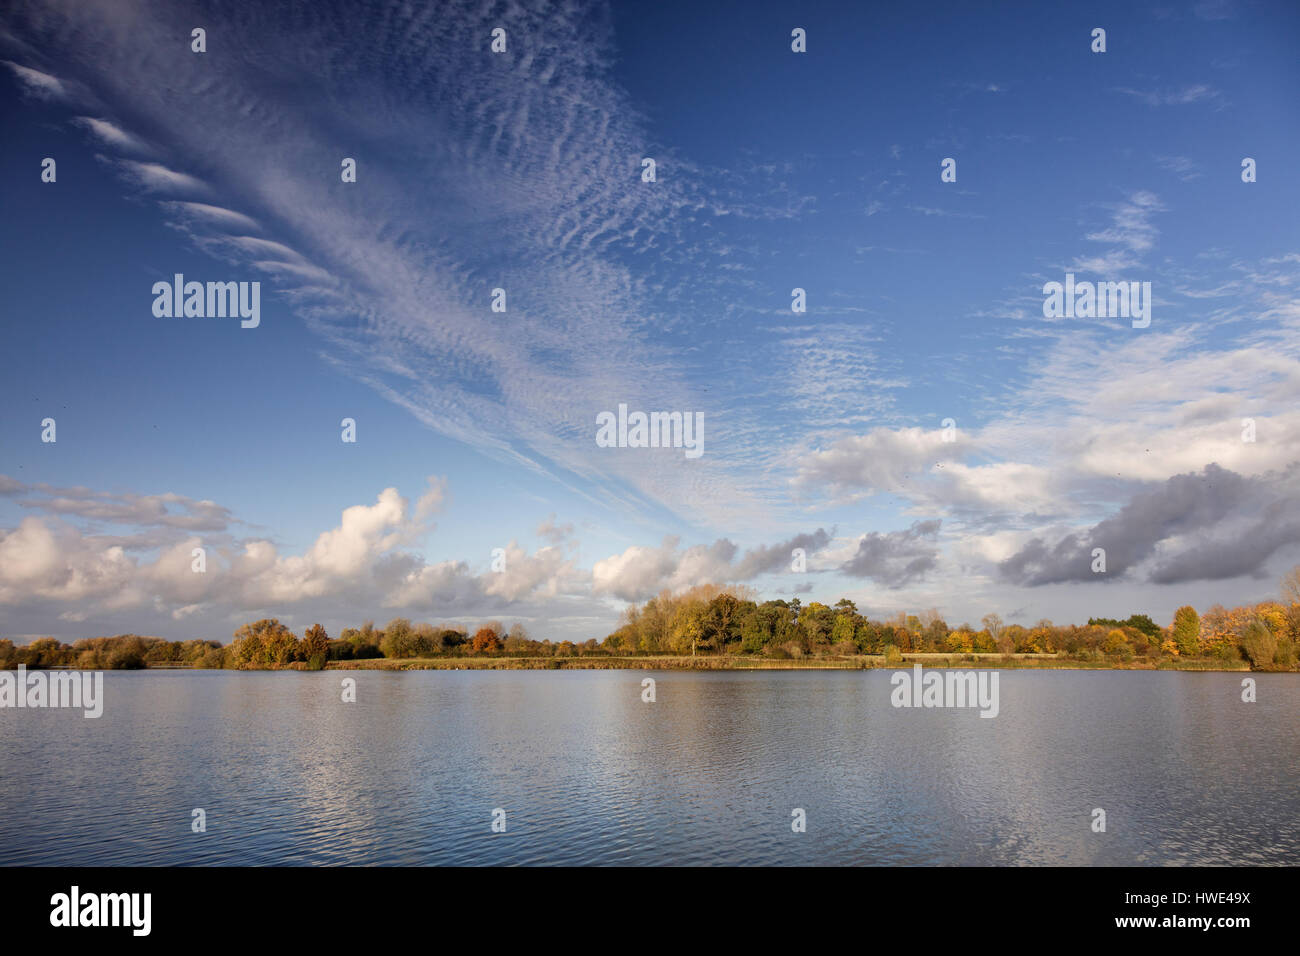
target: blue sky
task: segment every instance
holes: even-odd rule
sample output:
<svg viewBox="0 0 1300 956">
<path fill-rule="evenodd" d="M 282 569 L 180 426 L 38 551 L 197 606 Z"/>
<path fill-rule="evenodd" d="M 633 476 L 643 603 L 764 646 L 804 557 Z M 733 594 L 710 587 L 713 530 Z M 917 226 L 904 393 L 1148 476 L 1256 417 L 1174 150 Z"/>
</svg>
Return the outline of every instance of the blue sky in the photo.
<svg viewBox="0 0 1300 956">
<path fill-rule="evenodd" d="M 927 5 L 823 4 L 376 4 L 369 10 L 320 3 L 251 13 L 240 4 L 19 2 L 0 13 L 5 374 L 0 381 L 0 635 L 74 637 L 123 632 L 223 639 L 258 615 L 337 629 L 361 620 L 522 621 L 538 638 L 603 638 L 627 602 L 703 581 L 749 585 L 763 597 L 853 598 L 873 616 L 936 607 L 954 624 L 994 611 L 1025 624 L 1263 599 L 1300 555 L 1298 353 L 1300 12 L 1292 3 Z M 177 273 L 197 281 L 261 281 L 261 320 L 154 317 L 152 285 Z M 596 416 L 618 408 L 703 414 L 706 451 L 597 447 Z M 1044 318 L 1044 282 L 1151 282 L 1153 320 Z M 1093 547 L 1107 548 L 1107 573 L 1091 572 Z M 341 182 L 342 158 L 357 159 L 357 182 Z M 207 572 L 191 571 L 192 548 L 207 549 Z M 342 418 L 357 421 L 357 442 L 340 441 Z M 506 29 L 506 52 L 489 50 L 493 28 Z M 655 158 L 657 182 L 641 181 L 642 158 Z M 807 53 L 791 51 L 793 28 L 807 31 Z M 40 441 L 45 417 L 57 420 L 57 442 Z M 805 573 L 790 570 L 794 547 L 808 551 Z M 1258 181 L 1242 182 L 1243 157 L 1257 161 Z M 491 311 L 492 289 L 506 289 L 507 312 Z M 1106 29 L 1106 52 L 1091 52 L 1093 27 Z M 43 158 L 57 160 L 56 182 L 41 182 Z M 956 159 L 956 182 L 940 181 L 943 158 Z M 206 29 L 206 52 L 191 51 L 192 28 Z M 806 290 L 807 312 L 792 312 L 792 289 Z"/>
</svg>

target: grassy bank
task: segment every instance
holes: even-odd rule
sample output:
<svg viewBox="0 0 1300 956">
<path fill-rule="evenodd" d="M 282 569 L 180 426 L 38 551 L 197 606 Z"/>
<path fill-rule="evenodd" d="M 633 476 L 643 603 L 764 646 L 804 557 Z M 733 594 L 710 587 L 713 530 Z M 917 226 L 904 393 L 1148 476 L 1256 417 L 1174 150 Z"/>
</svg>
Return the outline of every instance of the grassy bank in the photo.
<svg viewBox="0 0 1300 956">
<path fill-rule="evenodd" d="M 871 655 L 793 660 L 745 656 L 585 656 L 554 658 L 485 656 L 335 661 L 326 665 L 329 670 L 555 670 L 622 669 L 645 670 L 849 670 L 910 667 L 914 662 L 929 667 L 1004 669 L 1168 670 L 1249 672 L 1247 663 L 1236 664 L 1212 658 L 1179 658 L 1122 662 L 1077 661 L 1046 654 L 952 654 L 918 653 L 903 655 L 903 660 L 889 663 L 883 655 Z"/>
</svg>

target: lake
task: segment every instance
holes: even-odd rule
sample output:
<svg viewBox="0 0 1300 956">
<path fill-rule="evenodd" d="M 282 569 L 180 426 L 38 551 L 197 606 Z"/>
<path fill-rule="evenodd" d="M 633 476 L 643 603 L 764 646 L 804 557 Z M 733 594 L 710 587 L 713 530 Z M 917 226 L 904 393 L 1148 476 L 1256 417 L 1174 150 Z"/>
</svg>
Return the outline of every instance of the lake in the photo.
<svg viewBox="0 0 1300 956">
<path fill-rule="evenodd" d="M 984 720 L 975 709 L 903 709 L 890 706 L 890 671 L 643 672 L 611 671 L 324 672 L 107 671 L 103 717 L 85 720 L 79 710 L 0 710 L 0 863 L 9 865 L 338 864 L 674 864 L 1057 865 L 1294 864 L 1300 851 L 1300 677 L 1257 673 L 1258 702 L 1241 702 L 1241 673 L 1003 670 L 998 717 Z M 192 809 L 205 810 L 207 833 L 191 833 Z M 344 677 L 356 678 L 356 703 L 340 700 Z M 656 702 L 642 702 L 641 680 L 656 678 Z M 1106 833 L 1092 831 L 1094 807 L 1106 812 Z M 806 813 L 807 832 L 791 831 L 796 807 Z M 505 810 L 506 833 L 491 831 L 496 808 Z"/>
</svg>

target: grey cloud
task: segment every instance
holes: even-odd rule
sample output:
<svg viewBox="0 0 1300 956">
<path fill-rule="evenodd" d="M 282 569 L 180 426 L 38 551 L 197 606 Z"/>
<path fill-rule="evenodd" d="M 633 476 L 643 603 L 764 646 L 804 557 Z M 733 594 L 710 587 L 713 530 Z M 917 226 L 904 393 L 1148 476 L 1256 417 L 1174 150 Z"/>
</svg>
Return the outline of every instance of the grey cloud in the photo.
<svg viewBox="0 0 1300 956">
<path fill-rule="evenodd" d="M 10 494 L 28 491 L 40 496 L 19 501 L 22 507 L 63 517 L 77 517 L 89 520 L 149 527 L 163 527 L 189 532 L 202 531 L 213 532 L 226 530 L 234 519 L 229 509 L 209 501 L 200 501 L 173 493 L 155 495 L 121 494 L 94 491 L 84 487 L 59 488 L 42 483 L 28 487 L 0 475 L 0 493 Z"/>
<path fill-rule="evenodd" d="M 935 543 L 941 524 L 939 519 L 915 522 L 909 529 L 887 533 L 873 532 L 863 536 L 854 555 L 840 567 L 840 571 L 854 577 L 869 578 L 890 588 L 898 588 L 921 578 L 937 564 L 938 547 Z"/>
<path fill-rule="evenodd" d="M 1293 486 L 1294 470 L 1282 476 L 1245 477 L 1211 463 L 1200 473 L 1176 475 L 1154 489 L 1137 494 L 1114 515 L 1085 532 L 1068 534 L 1053 544 L 1037 537 L 998 566 L 1003 579 L 1029 587 L 1074 581 L 1112 580 L 1131 573 L 1139 564 L 1155 556 L 1161 543 L 1180 536 L 1197 535 L 1195 543 L 1161 559 L 1149 576 L 1151 583 L 1169 584 L 1201 579 L 1218 579 L 1256 572 L 1283 545 L 1296 542 L 1300 519 Z M 1107 568 L 1105 575 L 1091 572 L 1093 548 L 1104 548 Z"/>
<path fill-rule="evenodd" d="M 788 569 L 792 558 L 792 551 L 796 548 L 801 548 L 809 555 L 824 548 L 831 540 L 832 534 L 819 527 L 816 532 L 797 535 L 785 542 L 769 546 L 763 546 L 747 551 L 737 566 L 736 575 L 738 580 L 749 580 L 761 574 Z"/>
</svg>

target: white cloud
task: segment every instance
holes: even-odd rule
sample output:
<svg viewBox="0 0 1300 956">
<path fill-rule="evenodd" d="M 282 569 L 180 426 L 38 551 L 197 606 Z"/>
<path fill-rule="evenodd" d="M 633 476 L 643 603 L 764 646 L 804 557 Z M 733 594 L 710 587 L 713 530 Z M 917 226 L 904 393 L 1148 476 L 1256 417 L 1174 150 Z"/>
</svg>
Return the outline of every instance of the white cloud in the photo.
<svg viewBox="0 0 1300 956">
<path fill-rule="evenodd" d="M 6 60 L 0 61 L 10 68 L 20 82 L 27 93 L 39 99 L 65 99 L 69 96 L 64 85 L 58 78 L 40 71 Z"/>
</svg>

